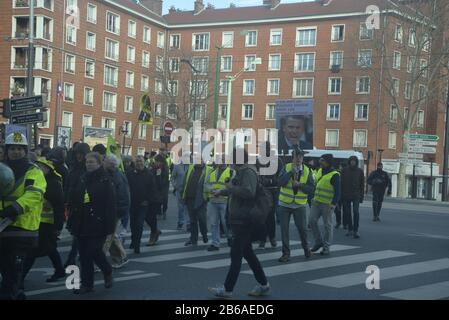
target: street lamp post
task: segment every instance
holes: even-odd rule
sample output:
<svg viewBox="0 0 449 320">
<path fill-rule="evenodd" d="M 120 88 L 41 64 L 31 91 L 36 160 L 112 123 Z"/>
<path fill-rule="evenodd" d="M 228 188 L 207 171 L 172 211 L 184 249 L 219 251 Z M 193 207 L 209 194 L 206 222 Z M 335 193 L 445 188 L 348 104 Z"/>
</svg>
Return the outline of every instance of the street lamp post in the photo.
<svg viewBox="0 0 449 320">
<path fill-rule="evenodd" d="M 125 154 L 125 150 L 126 136 L 128 133 L 129 132 L 127 126 L 123 125 L 121 127 L 121 132 L 123 136 L 122 141 L 122 154 Z"/>
<path fill-rule="evenodd" d="M 29 37 L 28 50 L 28 54 L 27 77 L 27 97 L 33 96 L 34 88 L 33 70 L 34 66 L 34 0 L 29 1 L 30 12 L 29 25 L 29 32 L 28 39 Z M 34 124 L 34 146 L 36 147 L 38 143 L 38 139 L 37 124 Z M 32 129 L 32 125 L 28 125 L 28 131 L 31 137 Z"/>
</svg>

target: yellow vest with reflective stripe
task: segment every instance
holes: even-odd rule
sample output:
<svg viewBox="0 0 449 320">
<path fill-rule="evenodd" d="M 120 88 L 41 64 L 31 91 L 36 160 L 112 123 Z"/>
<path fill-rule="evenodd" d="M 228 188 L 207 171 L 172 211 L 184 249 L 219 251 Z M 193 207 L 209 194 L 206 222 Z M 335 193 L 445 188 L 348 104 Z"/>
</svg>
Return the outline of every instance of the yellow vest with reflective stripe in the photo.
<svg viewBox="0 0 449 320">
<path fill-rule="evenodd" d="M 23 178 L 16 182 L 15 189 L 11 194 L 0 201 L 0 210 L 12 205 L 22 211 L 11 226 L 34 232 L 38 230 L 41 220 L 41 216 L 44 200 L 44 192 L 45 194 L 47 184 L 43 172 L 37 167 L 34 165 L 28 169 Z M 25 186 L 26 181 L 33 181 L 33 185 Z"/>
<path fill-rule="evenodd" d="M 212 186 L 213 191 L 214 190 L 220 190 L 225 189 L 226 180 L 231 177 L 231 171 L 229 167 L 227 167 L 222 173 L 220 177 L 219 177 L 217 182 L 217 174 L 219 169 L 218 168 L 211 173 L 209 177 L 209 182 Z M 219 197 L 221 198 L 226 199 L 229 197 L 225 196 Z"/>
<path fill-rule="evenodd" d="M 185 199 L 186 194 L 186 190 L 192 173 L 194 169 L 195 164 L 190 164 L 188 169 L 185 181 L 184 190 L 183 188 L 182 198 Z M 207 177 L 209 171 L 212 170 L 212 167 L 206 165 L 204 169 L 203 167 L 203 171 L 201 176 L 203 176 Z M 206 192 L 203 192 L 203 197 L 206 201 L 207 199 L 207 197 Z"/>
<path fill-rule="evenodd" d="M 293 178 L 291 178 L 286 186 L 280 188 L 279 201 L 288 204 L 295 203 L 299 205 L 306 205 L 308 196 L 299 189 L 295 195 L 293 189 Z M 307 183 L 310 171 L 308 167 L 304 165 L 303 173 L 300 178 L 300 183 L 303 184 Z M 285 166 L 285 170 L 287 173 L 292 171 L 292 163 L 290 163 Z"/>
<path fill-rule="evenodd" d="M 336 171 L 334 170 L 323 176 L 321 176 L 317 182 L 316 187 L 314 200 L 321 203 L 326 204 L 331 204 L 335 193 L 334 187 L 332 186 L 331 181 L 334 175 L 341 175 Z"/>
<path fill-rule="evenodd" d="M 322 174 L 322 170 L 321 168 L 313 171 L 314 173 L 314 179 L 315 183 L 321 178 Z"/>
</svg>

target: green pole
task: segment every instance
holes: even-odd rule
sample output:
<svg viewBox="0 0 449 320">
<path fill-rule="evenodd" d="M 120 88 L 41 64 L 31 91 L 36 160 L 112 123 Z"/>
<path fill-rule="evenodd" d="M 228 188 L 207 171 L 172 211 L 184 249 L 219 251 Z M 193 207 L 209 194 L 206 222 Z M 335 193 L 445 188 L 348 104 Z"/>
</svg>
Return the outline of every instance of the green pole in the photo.
<svg viewBox="0 0 449 320">
<path fill-rule="evenodd" d="M 216 77 L 215 81 L 215 85 L 214 106 L 214 125 L 213 123 L 215 130 L 218 126 L 218 111 L 219 99 L 220 79 L 221 58 L 221 51 L 222 47 L 216 46 L 217 51 L 216 58 L 216 73 L 215 77 Z"/>
</svg>

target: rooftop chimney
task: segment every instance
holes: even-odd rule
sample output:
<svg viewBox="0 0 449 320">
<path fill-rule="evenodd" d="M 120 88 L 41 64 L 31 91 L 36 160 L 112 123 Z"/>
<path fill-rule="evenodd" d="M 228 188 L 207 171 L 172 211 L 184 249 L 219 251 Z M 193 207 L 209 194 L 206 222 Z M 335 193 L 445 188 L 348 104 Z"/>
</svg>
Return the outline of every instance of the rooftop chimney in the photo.
<svg viewBox="0 0 449 320">
<path fill-rule="evenodd" d="M 271 9 L 275 9 L 280 4 L 281 0 L 263 0 L 263 5 L 269 6 L 270 8 Z"/>
<path fill-rule="evenodd" d="M 177 10 L 175 6 L 171 6 L 169 9 L 169 14 L 175 13 Z"/>
<path fill-rule="evenodd" d="M 163 1 L 161 0 L 140 0 L 140 4 L 142 5 L 154 13 L 160 16 L 162 15 L 162 5 Z"/>
<path fill-rule="evenodd" d="M 194 5 L 194 15 L 196 15 L 203 11 L 205 7 L 203 1 L 204 0 L 195 0 Z"/>
</svg>

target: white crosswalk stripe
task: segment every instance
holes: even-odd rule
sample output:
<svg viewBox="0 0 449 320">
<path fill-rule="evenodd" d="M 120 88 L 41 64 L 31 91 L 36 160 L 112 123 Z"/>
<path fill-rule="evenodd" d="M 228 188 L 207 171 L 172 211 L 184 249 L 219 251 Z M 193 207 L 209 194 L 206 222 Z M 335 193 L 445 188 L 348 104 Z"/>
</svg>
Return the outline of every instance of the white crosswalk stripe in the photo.
<svg viewBox="0 0 449 320">
<path fill-rule="evenodd" d="M 449 281 L 435 283 L 407 289 L 388 293 L 381 295 L 387 297 L 404 300 L 435 300 L 440 299 L 449 298 Z"/>
<path fill-rule="evenodd" d="M 442 259 L 439 259 L 401 265 L 392 267 L 380 268 L 380 273 L 382 281 L 419 274 L 436 271 L 447 269 L 449 268 L 449 258 Z M 356 272 L 358 273 L 353 273 L 307 281 L 308 283 L 337 288 L 343 288 L 358 285 L 364 285 L 367 275 L 365 272 Z"/>
</svg>

